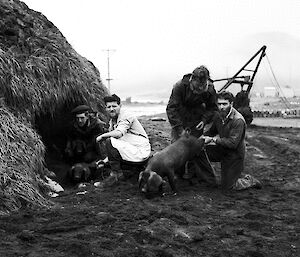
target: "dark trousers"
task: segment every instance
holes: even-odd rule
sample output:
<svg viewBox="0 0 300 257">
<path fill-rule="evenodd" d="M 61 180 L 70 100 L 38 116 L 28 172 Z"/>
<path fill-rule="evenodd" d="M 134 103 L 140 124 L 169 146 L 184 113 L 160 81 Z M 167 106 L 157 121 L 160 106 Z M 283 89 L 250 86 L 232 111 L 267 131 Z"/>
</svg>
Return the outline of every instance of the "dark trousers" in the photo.
<svg viewBox="0 0 300 257">
<path fill-rule="evenodd" d="M 121 162 L 122 160 L 122 158 L 118 150 L 112 146 L 112 144 L 110 138 L 109 138 L 105 140 L 105 144 L 107 156 L 109 161 L 116 161 Z"/>
<path fill-rule="evenodd" d="M 224 189 L 231 189 L 240 176 L 244 169 L 244 156 L 230 149 L 225 149 L 221 146 L 217 145 L 206 145 L 206 152 L 202 151 L 199 155 L 197 159 L 197 163 L 204 175 L 205 174 L 213 172 L 213 169 L 210 162 L 221 162 L 221 187 Z"/>
<path fill-rule="evenodd" d="M 217 184 L 215 171 L 214 170 L 209 161 L 205 150 L 202 150 L 190 163 L 196 167 L 194 169 L 197 176 L 199 178 L 209 184 L 214 186 Z"/>
<path fill-rule="evenodd" d="M 138 162 L 132 162 L 123 160 L 118 150 L 112 146 L 110 138 L 107 138 L 105 142 L 107 156 L 112 169 L 113 170 L 120 170 L 122 166 L 123 167 L 137 168 L 142 169 L 145 164 L 146 164 L 147 160 L 146 161 Z M 123 169 L 123 173 L 125 172 L 129 173 L 129 170 L 125 168 L 126 170 Z"/>
</svg>

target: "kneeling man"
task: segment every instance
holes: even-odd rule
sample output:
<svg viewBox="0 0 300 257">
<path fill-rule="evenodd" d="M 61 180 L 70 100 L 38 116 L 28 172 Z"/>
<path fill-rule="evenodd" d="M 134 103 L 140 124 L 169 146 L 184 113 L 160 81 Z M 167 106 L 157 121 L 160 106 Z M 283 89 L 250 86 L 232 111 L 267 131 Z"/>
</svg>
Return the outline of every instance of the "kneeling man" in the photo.
<svg viewBox="0 0 300 257">
<path fill-rule="evenodd" d="M 209 161 L 213 161 L 221 162 L 221 185 L 223 189 L 231 189 L 240 190 L 252 187 L 260 188 L 261 186 L 260 182 L 250 175 L 246 175 L 242 178 L 241 175 L 244 170 L 245 148 L 245 142 L 246 124 L 242 115 L 232 106 L 234 97 L 230 92 L 223 91 L 217 95 L 217 103 L 219 111 L 214 118 L 211 128 L 202 136 L 205 140 L 206 150 L 198 160 L 198 164 L 203 171 L 212 171 L 213 169 Z"/>
<path fill-rule="evenodd" d="M 124 161 L 136 163 L 141 163 L 145 161 L 149 158 L 151 151 L 151 146 L 147 135 L 141 124 L 136 117 L 121 110 L 121 103 L 120 98 L 115 94 L 103 98 L 106 105 L 106 110 L 110 118 L 109 125 L 109 132 L 100 135 L 96 138 L 97 142 L 105 140 L 107 154 L 111 170 L 110 176 L 105 181 L 107 185 L 112 185 L 116 183 L 122 175 L 121 166 L 121 162 Z"/>
</svg>

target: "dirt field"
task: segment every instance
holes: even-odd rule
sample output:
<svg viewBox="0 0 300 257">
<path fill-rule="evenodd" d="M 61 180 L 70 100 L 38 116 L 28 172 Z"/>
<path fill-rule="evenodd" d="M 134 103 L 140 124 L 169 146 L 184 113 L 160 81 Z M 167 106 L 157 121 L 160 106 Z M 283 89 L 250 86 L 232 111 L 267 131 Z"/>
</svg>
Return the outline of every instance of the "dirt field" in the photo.
<svg viewBox="0 0 300 257">
<path fill-rule="evenodd" d="M 263 189 L 256 189 L 239 192 L 222 193 L 219 189 L 211 189 L 196 181 L 192 186 L 185 181 L 178 181 L 179 194 L 175 196 L 169 195 L 146 200 L 138 191 L 135 178 L 128 180 L 109 190 L 104 190 L 90 186 L 79 189 L 69 189 L 53 200 L 57 206 L 48 210 L 30 211 L 25 210 L 13 215 L 0 217 L 0 256 L 49 256 L 53 257 L 64 256 L 149 256 L 172 257 L 195 256 L 232 257 L 236 256 L 247 257 L 285 257 L 300 256 L 299 228 L 300 192 L 300 129 L 288 128 L 284 129 L 276 128 L 250 127 L 247 133 L 247 152 L 246 171 L 262 181 Z M 145 116 L 142 120 L 150 136 L 153 149 L 157 151 L 169 144 L 170 127 L 166 121 L 150 121 Z"/>
</svg>

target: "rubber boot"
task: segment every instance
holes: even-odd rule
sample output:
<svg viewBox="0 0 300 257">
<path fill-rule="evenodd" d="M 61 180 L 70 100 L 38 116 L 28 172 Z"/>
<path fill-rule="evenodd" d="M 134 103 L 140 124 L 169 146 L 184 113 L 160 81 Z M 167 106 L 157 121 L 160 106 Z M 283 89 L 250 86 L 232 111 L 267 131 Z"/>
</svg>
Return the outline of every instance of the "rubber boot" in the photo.
<svg viewBox="0 0 300 257">
<path fill-rule="evenodd" d="M 118 161 L 111 161 L 109 162 L 111 169 L 111 171 L 109 177 L 106 178 L 103 182 L 105 186 L 112 186 L 117 184 L 122 177 L 122 171 L 120 166 L 120 162 Z"/>
<path fill-rule="evenodd" d="M 246 189 L 251 188 L 261 189 L 262 187 L 262 186 L 261 182 L 249 174 L 247 174 L 243 177 L 238 179 L 235 184 L 234 184 L 232 189 L 237 190 L 242 190 Z"/>
</svg>

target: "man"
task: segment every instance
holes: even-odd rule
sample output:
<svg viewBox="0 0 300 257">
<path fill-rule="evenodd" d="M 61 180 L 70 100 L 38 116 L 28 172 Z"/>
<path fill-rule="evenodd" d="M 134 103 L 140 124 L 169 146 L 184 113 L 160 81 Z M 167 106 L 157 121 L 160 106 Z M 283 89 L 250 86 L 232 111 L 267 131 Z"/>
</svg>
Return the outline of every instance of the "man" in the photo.
<svg viewBox="0 0 300 257">
<path fill-rule="evenodd" d="M 166 108 L 167 115 L 172 128 L 172 141 L 177 140 L 184 129 L 187 128 L 191 129 L 191 134 L 197 137 L 201 136 L 204 126 L 211 121 L 214 114 L 217 110 L 216 101 L 216 91 L 210 79 L 208 70 L 204 65 L 198 67 L 190 74 L 184 75 L 182 79 L 174 85 L 173 89 Z"/>
<path fill-rule="evenodd" d="M 202 65 L 199 67 L 195 68 L 191 74 L 184 75 L 182 79 L 174 85 L 173 89 L 166 108 L 167 115 L 172 128 L 171 134 L 172 142 L 177 140 L 184 129 L 189 128 L 193 136 L 200 137 L 206 124 L 210 123 L 215 113 L 218 109 L 216 103 L 216 92 L 214 86 L 211 82 L 208 69 Z M 192 170 L 198 170 L 194 161 L 185 166 L 190 168 L 186 169 L 183 178 L 190 179 L 193 173 Z M 209 179 L 210 181 L 214 180 L 214 173 L 210 174 L 206 174 L 209 176 L 205 180 Z"/>
<path fill-rule="evenodd" d="M 136 117 L 121 110 L 121 103 L 120 98 L 114 94 L 113 95 L 104 97 L 104 101 L 106 105 L 106 110 L 110 118 L 109 125 L 109 132 L 100 135 L 96 138 L 97 142 L 105 141 L 107 155 L 111 169 L 110 176 L 106 179 L 105 184 L 110 186 L 114 184 L 122 177 L 121 162 L 142 163 L 149 158 L 151 151 L 151 146 L 147 135 L 141 124 Z"/>
<path fill-rule="evenodd" d="M 96 143 L 96 137 L 100 134 L 104 133 L 105 130 L 104 125 L 105 123 L 96 118 L 89 115 L 91 108 L 85 105 L 80 105 L 72 110 L 75 120 L 71 127 L 68 135 L 68 139 L 66 147 L 65 152 L 67 158 L 72 164 L 81 162 L 90 163 L 99 159 L 105 158 L 105 154 L 103 150 L 100 145 Z"/>
<path fill-rule="evenodd" d="M 230 92 L 223 91 L 217 95 L 217 103 L 219 111 L 215 116 L 211 128 L 202 136 L 205 140 L 206 148 L 206 154 L 203 150 L 199 159 L 198 164 L 200 166 L 201 170 L 206 172 L 213 171 L 210 161 L 221 161 L 221 185 L 223 189 L 233 189 L 240 190 L 252 187 L 261 188 L 261 183 L 250 175 L 246 175 L 241 179 L 241 175 L 244 170 L 245 148 L 245 142 L 246 124 L 242 115 L 232 106 L 234 97 Z"/>
</svg>

